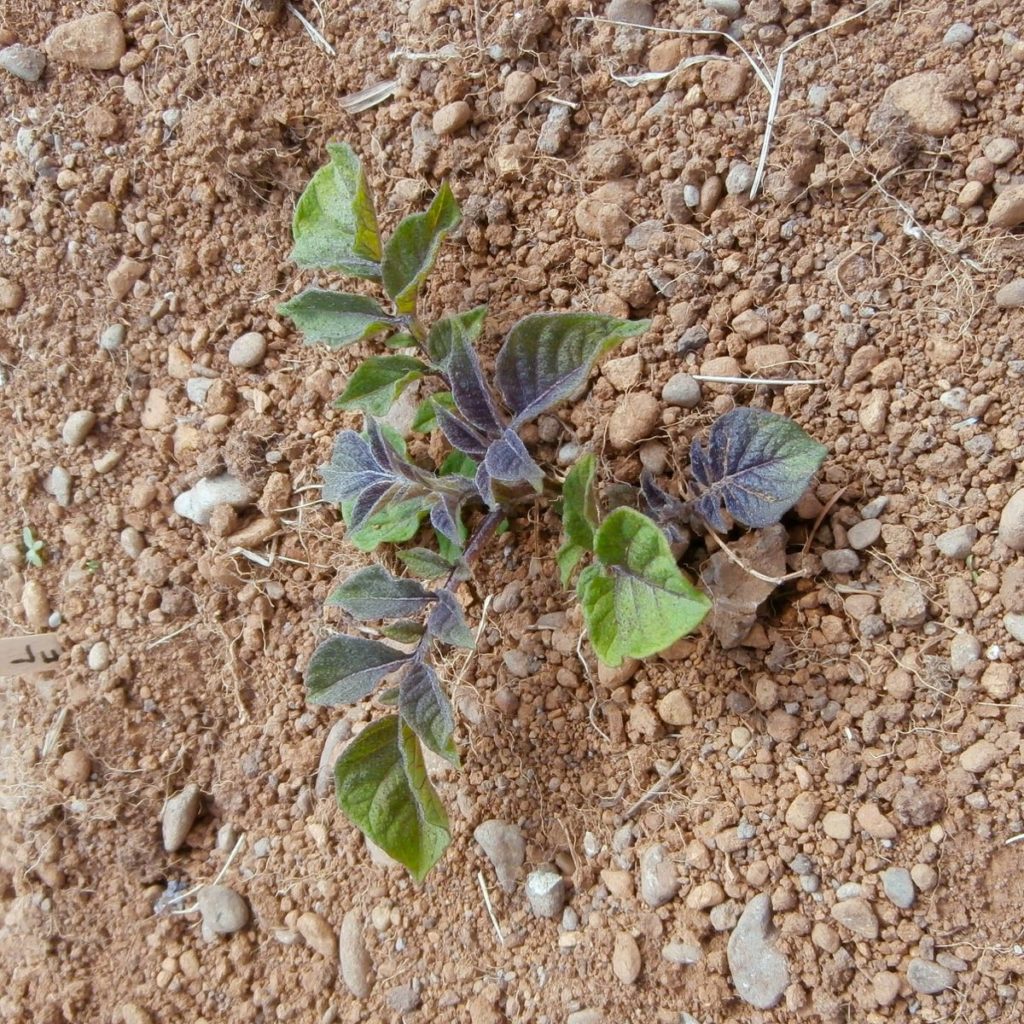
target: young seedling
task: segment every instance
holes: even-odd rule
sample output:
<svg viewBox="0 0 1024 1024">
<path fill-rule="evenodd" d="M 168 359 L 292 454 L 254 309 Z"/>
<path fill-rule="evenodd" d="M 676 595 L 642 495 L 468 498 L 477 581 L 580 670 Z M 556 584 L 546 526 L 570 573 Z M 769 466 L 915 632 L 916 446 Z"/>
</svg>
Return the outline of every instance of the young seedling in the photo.
<svg viewBox="0 0 1024 1024">
<path fill-rule="evenodd" d="M 363 430 L 344 429 L 336 436 L 330 461 L 321 468 L 324 501 L 339 507 L 349 542 L 364 552 L 431 534 L 434 539 L 398 552 L 408 577 L 373 564 L 341 581 L 326 601 L 361 626 L 358 634 L 336 634 L 319 645 L 307 665 L 306 684 L 311 702 L 331 706 L 362 700 L 388 679 L 380 700 L 395 711 L 369 724 L 346 748 L 335 766 L 336 794 L 342 810 L 367 836 L 421 880 L 451 842 L 448 817 L 429 778 L 423 747 L 458 767 L 454 713 L 432 658 L 438 646 L 473 648 L 474 638 L 456 594 L 490 539 L 525 504 L 560 498 L 565 541 L 555 557 L 565 585 L 578 573 L 576 590 L 592 649 L 608 665 L 653 655 L 699 627 L 712 603 L 681 571 L 671 545 L 704 524 L 725 533 L 733 522 L 755 528 L 777 523 L 802 494 L 826 451 L 787 418 L 753 409 L 735 409 L 712 424 L 706 448 L 696 439 L 691 447 L 692 497 L 685 501 L 670 494 L 645 472 L 635 507 L 620 507 L 602 517 L 595 454 L 585 454 L 562 479 L 538 462 L 521 437 L 525 426 L 581 393 L 600 358 L 617 345 L 646 331 L 650 323 L 585 312 L 535 313 L 515 323 L 498 349 L 492 376 L 485 373 L 475 348 L 484 328 L 486 307 L 450 314 L 427 326 L 419 316 L 419 297 L 446 236 L 460 223 L 459 206 L 445 182 L 425 212 L 406 216 L 384 242 L 365 173 L 348 144 L 328 144 L 329 163 L 316 173 L 295 207 L 293 260 L 302 267 L 346 273 L 380 285 L 388 301 L 384 305 L 369 296 L 310 287 L 280 307 L 310 342 L 338 348 L 378 337 L 391 352 L 367 357 L 351 375 L 336 407 L 363 413 Z M 405 388 L 423 378 L 435 386 L 416 411 L 413 431 L 441 434 L 451 449 L 439 465 L 428 467 L 382 419 Z"/>
<path fill-rule="evenodd" d="M 25 552 L 25 559 L 31 565 L 41 569 L 45 563 L 46 555 L 46 545 L 44 541 L 36 537 L 30 526 L 25 526 L 22 531 L 22 541 Z"/>
</svg>

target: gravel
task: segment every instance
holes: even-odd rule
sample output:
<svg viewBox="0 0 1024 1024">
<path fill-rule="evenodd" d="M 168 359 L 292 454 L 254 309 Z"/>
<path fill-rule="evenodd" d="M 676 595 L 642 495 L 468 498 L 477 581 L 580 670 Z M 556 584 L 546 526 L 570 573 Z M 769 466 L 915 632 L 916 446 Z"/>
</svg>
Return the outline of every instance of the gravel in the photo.
<svg viewBox="0 0 1024 1024">
<path fill-rule="evenodd" d="M 667 381 L 662 390 L 662 401 L 667 405 L 687 409 L 696 408 L 701 402 L 701 385 L 689 374 L 680 372 L 675 374 Z"/>
<path fill-rule="evenodd" d="M 173 853 L 182 847 L 198 815 L 200 807 L 200 790 L 196 784 L 190 783 L 181 791 L 166 801 L 162 817 L 162 833 L 163 845 L 166 852 Z"/>
<path fill-rule="evenodd" d="M 207 885 L 200 890 L 196 898 L 197 905 L 202 918 L 204 928 L 216 935 L 228 935 L 239 931 L 248 924 L 250 917 L 249 907 L 244 898 L 226 885 Z"/>
<path fill-rule="evenodd" d="M 46 65 L 46 57 L 44 53 L 37 49 L 20 44 L 13 44 L 0 50 L 0 67 L 16 77 L 28 82 L 37 82 L 43 75 Z"/>
<path fill-rule="evenodd" d="M 675 865 L 662 844 L 656 844 L 645 849 L 639 859 L 639 883 L 641 899 L 651 908 L 656 908 L 669 902 L 678 894 L 680 883 Z"/>
<path fill-rule="evenodd" d="M 886 895 L 894 905 L 902 909 L 908 909 L 914 906 L 916 894 L 910 871 L 901 867 L 890 867 L 883 872 L 881 877 L 883 889 Z"/>
<path fill-rule="evenodd" d="M 259 365 L 263 360 L 267 351 L 267 343 L 264 335 L 258 332 L 248 332 L 237 338 L 230 347 L 228 355 L 228 361 L 232 366 L 249 369 Z"/>
<path fill-rule="evenodd" d="M 499 883 L 506 892 L 514 891 L 525 857 L 525 841 L 520 830 L 517 826 L 503 822 L 497 819 L 491 819 L 484 822 L 475 829 L 474 837 L 493 866 Z"/>
<path fill-rule="evenodd" d="M 526 896 L 533 914 L 542 918 L 555 918 L 561 914 L 565 903 L 565 881 L 559 872 L 548 869 L 537 869 L 527 876 L 525 887 Z"/>
<path fill-rule="evenodd" d="M 907 981 L 916 993 L 933 995 L 956 986 L 956 976 L 953 971 L 935 962 L 919 958 L 915 958 L 910 961 L 907 970 Z"/>
<path fill-rule="evenodd" d="M 365 999 L 369 994 L 373 984 L 372 963 L 364 941 L 362 916 L 355 910 L 346 913 L 342 921 L 339 937 L 339 948 L 340 971 L 342 979 L 352 995 L 359 999 Z"/>
<path fill-rule="evenodd" d="M 66 419 L 62 431 L 62 438 L 65 444 L 70 447 L 78 447 L 82 445 L 95 425 L 97 418 L 96 414 L 89 410 L 77 410 L 70 413 Z"/>
<path fill-rule="evenodd" d="M 951 559 L 964 560 L 970 555 L 972 548 L 978 537 L 978 530 L 974 525 L 967 524 L 949 530 L 939 536 L 936 540 L 936 546 L 943 555 Z"/>
</svg>

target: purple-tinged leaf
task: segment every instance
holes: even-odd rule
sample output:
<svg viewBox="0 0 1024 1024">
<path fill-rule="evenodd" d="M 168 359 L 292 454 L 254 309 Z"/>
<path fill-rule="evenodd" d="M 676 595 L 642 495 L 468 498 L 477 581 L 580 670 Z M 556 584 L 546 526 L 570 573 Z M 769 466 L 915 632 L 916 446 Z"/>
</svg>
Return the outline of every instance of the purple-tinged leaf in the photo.
<svg viewBox="0 0 1024 1024">
<path fill-rule="evenodd" d="M 441 496 L 432 506 L 430 516 L 431 525 L 444 537 L 461 550 L 463 542 L 462 531 L 460 527 L 460 515 L 461 499 L 445 496 Z"/>
<path fill-rule="evenodd" d="M 348 509 L 347 522 L 352 531 L 359 530 L 381 507 L 391 503 L 388 499 L 395 497 L 398 486 L 392 479 L 391 481 L 377 482 L 366 487 L 352 502 Z"/>
<path fill-rule="evenodd" d="M 329 706 L 355 702 L 368 695 L 379 681 L 402 666 L 410 656 L 388 645 L 373 640 L 343 635 L 336 635 L 323 642 L 316 650 L 307 666 L 305 677 L 310 703 Z"/>
<path fill-rule="evenodd" d="M 383 330 L 395 327 L 399 322 L 386 314 L 374 299 L 364 296 L 311 288 L 277 307 L 278 313 L 292 319 L 303 335 L 305 344 L 323 343 L 332 348 L 340 348 L 368 338 Z"/>
<path fill-rule="evenodd" d="M 389 716 L 369 724 L 345 749 L 335 766 L 336 795 L 340 808 L 363 833 L 390 856 L 404 865 L 419 882 L 440 858 L 451 841 L 448 817 L 428 777 L 421 747 L 415 733 L 397 716 Z"/>
<path fill-rule="evenodd" d="M 459 766 L 459 760 L 454 741 L 454 717 L 450 703 L 433 668 L 421 658 L 416 658 L 406 669 L 399 682 L 399 712 L 402 719 L 416 734 L 425 746 L 454 765 Z"/>
<path fill-rule="evenodd" d="M 706 451 L 695 438 L 691 447 L 691 468 L 697 494 L 693 507 L 713 529 L 724 532 L 728 525 L 722 513 L 723 506 L 736 521 L 749 527 L 760 528 L 775 524 L 800 498 L 826 456 L 826 448 L 813 440 L 793 420 L 762 410 L 740 407 L 727 413 L 712 424 Z"/>
<path fill-rule="evenodd" d="M 643 333 L 649 327 L 649 321 L 625 321 L 614 317 L 588 313 L 549 313 L 528 316 L 513 326 L 497 356 L 495 378 L 496 387 L 515 416 L 513 426 L 519 426 L 572 397 L 586 382 L 595 364 L 603 354 L 626 338 Z"/>
<path fill-rule="evenodd" d="M 376 216 L 365 174 L 352 148 L 345 143 L 328 143 L 327 148 L 331 161 L 315 173 L 296 205 L 292 228 L 294 243 L 291 259 L 300 266 L 337 270 L 368 279 L 380 280 L 382 252 Z"/>
<path fill-rule="evenodd" d="M 457 450 L 468 455 L 481 458 L 485 455 L 489 442 L 460 416 L 450 412 L 442 406 L 438 405 L 435 409 L 436 420 L 448 442 Z"/>
<path fill-rule="evenodd" d="M 394 301 L 399 313 L 410 314 L 415 312 L 419 288 L 433 267 L 443 240 L 459 223 L 461 216 L 458 204 L 446 180 L 426 211 L 408 216 L 401 221 L 384 248 L 382 273 L 385 290 Z"/>
<path fill-rule="evenodd" d="M 538 491 L 543 487 L 544 473 L 530 455 L 522 441 L 512 429 L 506 429 L 500 438 L 492 443 L 488 449 L 484 460 L 484 464 L 491 479 L 508 484 L 528 483 Z"/>
<path fill-rule="evenodd" d="M 328 502 L 339 503 L 358 497 L 367 487 L 381 483 L 390 484 L 394 476 L 375 458 L 367 441 L 353 430 L 342 430 L 335 441 L 330 462 L 319 469 L 324 480 L 322 498 Z"/>
<path fill-rule="evenodd" d="M 441 588 L 436 593 L 437 601 L 427 620 L 427 631 L 446 644 L 471 649 L 475 648 L 475 639 L 466 622 L 463 611 L 452 591 L 446 588 Z"/>
<path fill-rule="evenodd" d="M 432 327 L 425 344 L 430 358 L 445 376 L 451 387 L 457 410 L 476 428 L 489 437 L 497 436 L 502 428 L 503 420 L 485 378 L 473 343 L 481 331 L 487 307 L 479 307 L 465 313 L 441 319 Z"/>
<path fill-rule="evenodd" d="M 484 502 L 489 508 L 493 509 L 498 507 L 499 503 L 494 493 L 492 480 L 486 466 L 486 461 L 479 463 L 475 476 L 475 485 L 478 493 Z"/>
<path fill-rule="evenodd" d="M 436 411 L 437 407 L 443 407 L 448 410 L 454 410 L 454 398 L 450 391 L 440 391 L 428 396 L 419 404 L 411 425 L 413 431 L 426 434 L 432 433 L 438 426 Z"/>
<path fill-rule="evenodd" d="M 687 536 L 683 529 L 687 519 L 685 504 L 659 486 L 648 469 L 644 469 L 641 474 L 641 493 L 651 518 L 662 527 L 671 544 L 683 541 Z"/>
<path fill-rule="evenodd" d="M 415 580 L 396 577 L 382 567 L 376 565 L 359 570 L 334 590 L 325 602 L 327 606 L 339 607 L 351 616 L 361 621 L 378 621 L 383 619 L 407 617 L 422 613 L 434 600 L 434 595 Z"/>
</svg>

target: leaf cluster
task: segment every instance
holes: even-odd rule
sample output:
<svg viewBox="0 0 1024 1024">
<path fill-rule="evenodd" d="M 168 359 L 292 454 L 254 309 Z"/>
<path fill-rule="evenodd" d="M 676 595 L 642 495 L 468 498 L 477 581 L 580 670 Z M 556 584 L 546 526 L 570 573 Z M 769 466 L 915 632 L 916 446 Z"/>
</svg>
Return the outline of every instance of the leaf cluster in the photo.
<svg viewBox="0 0 1024 1024">
<path fill-rule="evenodd" d="M 336 792 L 341 808 L 370 838 L 421 880 L 450 842 L 448 819 L 427 774 L 425 749 L 458 767 L 453 710 L 431 658 L 439 646 L 473 648 L 473 636 L 455 594 L 485 544 L 518 504 L 560 491 L 565 540 L 556 558 L 564 584 L 574 579 L 592 648 L 609 665 L 653 655 L 699 627 L 712 603 L 681 571 L 672 547 L 696 522 L 726 532 L 731 521 L 754 528 L 776 523 L 799 498 L 825 453 L 791 420 L 754 409 L 737 409 L 714 422 L 705 445 L 696 439 L 691 447 L 692 497 L 684 502 L 644 474 L 636 508 L 619 507 L 602 517 L 595 456 L 585 454 L 561 481 L 537 461 L 522 439 L 523 427 L 581 393 L 598 361 L 620 342 L 643 333 L 650 324 L 586 312 L 536 313 L 516 322 L 504 338 L 489 376 L 477 354 L 487 311 L 485 306 L 444 316 L 427 328 L 419 316 L 420 297 L 445 238 L 460 224 L 460 209 L 446 182 L 425 211 L 405 217 L 383 240 L 365 173 L 350 146 L 329 144 L 329 163 L 315 173 L 294 210 L 292 259 L 302 267 L 347 273 L 380 286 L 387 304 L 366 295 L 310 287 L 280 307 L 310 342 L 338 348 L 379 336 L 390 352 L 367 357 L 351 375 L 336 407 L 363 413 L 363 430 L 341 430 L 323 473 L 323 500 L 340 507 L 349 542 L 364 551 L 412 540 L 428 525 L 437 544 L 398 551 L 411 577 L 400 577 L 375 564 L 341 581 L 326 602 L 350 619 L 355 631 L 330 637 L 315 650 L 305 673 L 310 701 L 331 706 L 359 701 L 388 681 L 381 698 L 394 712 L 364 728 L 336 764 Z M 441 434 L 451 450 L 438 466 L 421 465 L 383 419 L 407 386 L 422 379 L 428 392 L 415 412 L 413 430 Z"/>
</svg>

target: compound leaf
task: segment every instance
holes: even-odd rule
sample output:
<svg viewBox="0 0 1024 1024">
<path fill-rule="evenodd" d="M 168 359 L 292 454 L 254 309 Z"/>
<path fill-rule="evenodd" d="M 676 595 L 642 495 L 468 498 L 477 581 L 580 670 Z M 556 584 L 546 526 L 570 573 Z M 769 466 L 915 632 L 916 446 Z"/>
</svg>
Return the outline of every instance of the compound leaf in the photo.
<svg viewBox="0 0 1024 1024">
<path fill-rule="evenodd" d="M 368 838 L 408 869 L 416 881 L 421 881 L 441 856 L 451 840 L 447 815 L 427 775 L 422 751 L 415 733 L 397 716 L 388 716 L 367 726 L 345 749 L 335 766 L 336 795 L 340 808 Z"/>
<path fill-rule="evenodd" d="M 336 408 L 349 410 L 357 409 L 379 416 L 384 416 L 407 385 L 422 377 L 428 368 L 422 361 L 407 355 L 370 356 L 361 363 L 349 379 L 344 392 L 334 403 Z"/>
<path fill-rule="evenodd" d="M 506 403 L 516 416 L 512 426 L 518 426 L 572 397 L 586 381 L 599 358 L 624 339 L 643 333 L 649 326 L 649 321 L 627 321 L 604 315 L 588 313 L 547 313 L 528 316 L 513 325 L 496 359 L 495 383 Z"/>
<path fill-rule="evenodd" d="M 415 659 L 403 674 L 399 683 L 399 712 L 402 718 L 428 748 L 457 767 L 459 760 L 454 741 L 454 717 L 450 703 L 433 668 L 421 659 Z"/>
<path fill-rule="evenodd" d="M 598 562 L 587 567 L 578 578 L 577 590 L 592 645 L 599 658 L 614 668 L 626 657 L 643 658 L 662 650 L 698 627 L 710 608 L 710 600 L 686 579 L 678 568 L 662 531 L 647 517 L 629 508 L 618 508 L 606 518 L 595 535 L 595 549 Z"/>
<path fill-rule="evenodd" d="M 691 466 L 697 494 L 693 507 L 714 530 L 725 531 L 729 526 L 721 513 L 723 506 L 735 520 L 749 527 L 760 528 L 775 524 L 798 501 L 826 456 L 826 448 L 812 439 L 794 422 L 786 417 L 754 408 L 737 408 L 723 415 L 711 426 L 706 451 L 696 438 L 691 445 Z"/>
<path fill-rule="evenodd" d="M 299 199 L 294 213 L 292 230 L 294 242 L 291 259 L 300 266 L 336 270 L 367 279 L 380 280 L 382 249 L 375 210 L 366 177 L 353 150 L 346 143 L 328 143 L 330 162 L 316 172 Z"/>
<path fill-rule="evenodd" d="M 599 522 L 597 502 L 595 489 L 596 459 L 592 453 L 587 453 L 571 468 L 564 481 L 562 491 L 563 496 L 562 515 L 563 530 L 570 542 L 583 550 L 592 551 L 594 547 L 594 534 Z"/>
<path fill-rule="evenodd" d="M 399 314 L 414 314 L 419 289 L 435 263 L 440 246 L 447 234 L 457 226 L 461 218 L 460 208 L 446 180 L 426 211 L 408 216 L 401 221 L 384 248 L 382 274 L 385 290 L 394 301 Z"/>
<path fill-rule="evenodd" d="M 361 341 L 383 330 L 395 326 L 397 322 L 386 314 L 375 300 L 366 296 L 310 288 L 277 307 L 278 313 L 291 318 L 302 333 L 306 344 L 321 342 L 332 348 L 339 348 Z"/>
<path fill-rule="evenodd" d="M 394 576 L 381 566 L 375 565 L 358 571 L 334 590 L 325 603 L 329 606 L 339 607 L 353 617 L 361 621 L 373 621 L 411 616 L 422 612 L 434 599 L 433 595 L 415 580 L 399 578 Z"/>
<path fill-rule="evenodd" d="M 443 588 L 436 592 L 437 601 L 427 620 L 427 631 L 446 644 L 473 650 L 475 646 L 475 639 L 466 622 L 463 611 L 451 590 Z"/>
<path fill-rule="evenodd" d="M 343 635 L 336 635 L 323 642 L 315 651 L 307 667 L 305 677 L 310 703 L 330 706 L 358 701 L 369 694 L 380 680 L 401 666 L 410 656 L 379 641 Z"/>
</svg>

